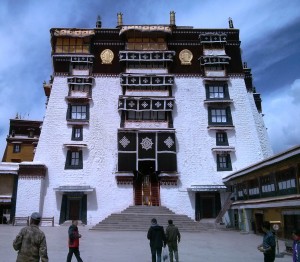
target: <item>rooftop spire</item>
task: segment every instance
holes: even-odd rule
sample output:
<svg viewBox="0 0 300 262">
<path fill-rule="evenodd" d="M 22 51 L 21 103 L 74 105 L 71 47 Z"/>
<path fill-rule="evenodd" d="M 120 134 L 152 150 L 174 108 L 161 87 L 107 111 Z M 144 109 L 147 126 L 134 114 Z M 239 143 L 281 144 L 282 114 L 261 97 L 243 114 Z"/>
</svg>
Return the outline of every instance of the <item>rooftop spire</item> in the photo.
<svg viewBox="0 0 300 262">
<path fill-rule="evenodd" d="M 101 18 L 99 14 L 97 17 L 96 26 L 96 28 L 101 28 L 102 26 Z"/>
<path fill-rule="evenodd" d="M 229 28 L 234 28 L 233 23 L 233 21 L 231 17 L 229 17 Z"/>
<path fill-rule="evenodd" d="M 123 25 L 123 15 L 120 11 L 120 13 L 117 13 L 117 27 L 119 27 Z"/>
<path fill-rule="evenodd" d="M 172 11 L 170 13 L 170 25 L 175 26 L 175 13 L 176 12 Z"/>
</svg>

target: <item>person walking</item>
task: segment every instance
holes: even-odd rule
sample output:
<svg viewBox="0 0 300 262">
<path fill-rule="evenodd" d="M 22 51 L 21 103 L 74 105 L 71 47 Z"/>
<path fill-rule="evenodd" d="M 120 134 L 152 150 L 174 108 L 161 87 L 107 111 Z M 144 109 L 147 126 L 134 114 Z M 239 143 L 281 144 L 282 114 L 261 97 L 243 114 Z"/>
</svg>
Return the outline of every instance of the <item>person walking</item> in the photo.
<svg viewBox="0 0 300 262">
<path fill-rule="evenodd" d="M 40 260 L 43 262 L 48 262 L 47 246 L 45 234 L 40 230 L 38 226 L 41 220 L 41 215 L 37 212 L 31 213 L 30 221 L 30 225 L 23 228 L 21 230 L 13 242 L 13 247 L 18 253 L 16 262 L 23 262 L 27 261 L 34 262 L 39 262 Z"/>
<path fill-rule="evenodd" d="M 162 247 L 165 246 L 166 246 L 166 238 L 165 233 L 163 227 L 158 225 L 157 222 L 157 221 L 154 217 L 151 221 L 151 225 L 148 231 L 147 236 L 147 237 L 150 241 L 150 246 L 152 258 L 152 262 L 161 262 Z M 157 256 L 157 261 L 156 259 Z"/>
<path fill-rule="evenodd" d="M 266 221 L 264 221 L 262 225 L 262 229 L 264 233 L 263 239 L 263 243 L 258 246 L 258 250 L 260 250 L 264 255 L 264 262 L 274 262 L 275 258 L 275 254 L 276 244 L 274 233 L 271 230 L 271 226 L 270 222 Z"/>
<path fill-rule="evenodd" d="M 76 220 L 72 220 L 72 225 L 69 227 L 68 232 L 68 236 L 69 240 L 68 241 L 69 247 L 69 251 L 67 257 L 67 262 L 71 262 L 73 254 L 74 254 L 78 262 L 83 262 L 83 261 L 80 256 L 79 245 L 79 238 L 81 238 L 81 234 L 79 234 L 78 227 L 78 221 Z"/>
<path fill-rule="evenodd" d="M 174 225 L 172 220 L 168 220 L 168 225 L 166 229 L 166 237 L 167 243 L 169 250 L 169 254 L 170 262 L 173 262 L 173 252 L 175 257 L 176 262 L 179 262 L 178 249 L 178 243 L 180 242 L 180 238 L 181 236 L 179 231 L 177 227 Z"/>
<path fill-rule="evenodd" d="M 293 244 L 293 262 L 300 262 L 300 230 L 297 229 L 292 232 Z"/>
</svg>

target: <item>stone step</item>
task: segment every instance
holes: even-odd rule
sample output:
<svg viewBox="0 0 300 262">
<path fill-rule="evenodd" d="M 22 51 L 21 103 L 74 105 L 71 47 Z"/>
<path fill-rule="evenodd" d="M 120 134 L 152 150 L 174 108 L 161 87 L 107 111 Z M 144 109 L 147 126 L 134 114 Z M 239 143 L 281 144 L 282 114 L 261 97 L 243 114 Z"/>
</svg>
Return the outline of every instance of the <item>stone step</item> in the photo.
<svg viewBox="0 0 300 262">
<path fill-rule="evenodd" d="M 213 222 L 201 223 L 193 221 L 192 219 L 185 215 L 180 214 L 176 214 L 169 209 L 165 207 L 161 206 L 130 206 L 124 210 L 119 213 L 112 214 L 94 226 L 91 230 L 116 231 L 147 231 L 151 223 L 151 219 L 155 217 L 157 220 L 159 225 L 164 226 L 164 229 L 168 224 L 168 220 L 172 219 L 174 224 L 178 227 L 180 231 L 184 232 L 199 232 L 209 230 L 214 230 L 217 228 Z"/>
</svg>

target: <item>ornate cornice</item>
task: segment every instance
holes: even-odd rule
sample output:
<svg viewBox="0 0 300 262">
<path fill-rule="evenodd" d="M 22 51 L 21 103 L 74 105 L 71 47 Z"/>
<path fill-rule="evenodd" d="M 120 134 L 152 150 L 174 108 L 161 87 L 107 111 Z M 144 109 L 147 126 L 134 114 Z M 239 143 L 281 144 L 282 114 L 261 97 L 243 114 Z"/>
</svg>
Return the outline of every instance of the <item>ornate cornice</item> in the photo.
<svg viewBox="0 0 300 262">
<path fill-rule="evenodd" d="M 117 43 L 111 42 L 94 42 L 93 45 L 100 46 L 109 46 L 107 45 L 114 46 L 125 46 L 125 43 L 124 42 L 122 43 L 115 42 Z"/>
<path fill-rule="evenodd" d="M 47 167 L 43 164 L 25 163 L 20 163 L 19 167 L 19 171 L 18 175 L 24 179 L 26 178 L 30 179 L 35 178 L 44 178 L 46 174 L 47 170 Z"/>
<path fill-rule="evenodd" d="M 116 178 L 118 186 L 119 185 L 133 185 L 133 178 L 135 177 L 131 176 L 118 176 L 117 174 Z"/>
</svg>

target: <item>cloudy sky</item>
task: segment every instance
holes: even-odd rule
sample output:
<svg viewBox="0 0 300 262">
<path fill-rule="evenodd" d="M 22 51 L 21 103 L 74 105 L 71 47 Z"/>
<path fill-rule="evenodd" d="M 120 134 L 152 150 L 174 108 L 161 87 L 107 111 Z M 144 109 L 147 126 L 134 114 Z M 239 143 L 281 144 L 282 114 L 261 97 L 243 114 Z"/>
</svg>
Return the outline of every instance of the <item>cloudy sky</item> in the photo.
<svg viewBox="0 0 300 262">
<path fill-rule="evenodd" d="M 5 139 L 8 133 L 9 119 L 14 118 L 18 112 L 23 119 L 42 120 L 45 112 L 45 98 L 42 86 L 44 80 L 48 81 L 52 71 L 50 51 L 50 38 L 49 29 L 57 27 L 80 28 L 94 28 L 97 16 L 100 15 L 102 19 L 102 27 L 116 27 L 117 13 L 123 12 L 123 24 L 169 24 L 169 11 L 176 11 L 176 24 L 190 26 L 197 28 L 228 28 L 228 17 L 232 17 L 235 28 L 240 29 L 240 35 L 243 61 L 248 62 L 248 67 L 252 68 L 254 83 L 258 92 L 262 94 L 264 118 L 274 153 L 278 153 L 291 147 L 300 144 L 300 47 L 300 0 L 294 0 L 283 1 L 277 0 L 202 0 L 196 1 L 184 0 L 49 0 L 1 0 L 0 7 L 0 155 L 1 159 L 6 143 Z"/>
</svg>

